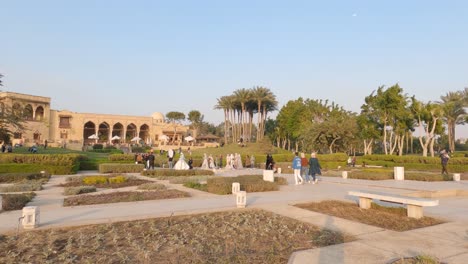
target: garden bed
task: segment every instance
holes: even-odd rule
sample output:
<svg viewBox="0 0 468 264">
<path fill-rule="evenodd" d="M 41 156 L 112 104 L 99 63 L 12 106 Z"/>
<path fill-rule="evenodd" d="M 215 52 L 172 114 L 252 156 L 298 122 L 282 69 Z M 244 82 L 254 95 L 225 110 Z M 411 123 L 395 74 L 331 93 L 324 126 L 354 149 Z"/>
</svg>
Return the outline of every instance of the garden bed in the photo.
<svg viewBox="0 0 468 264">
<path fill-rule="evenodd" d="M 339 201 L 324 201 L 320 202 L 297 204 L 294 206 L 304 209 L 338 217 L 353 221 L 388 229 L 398 231 L 405 231 L 444 223 L 444 221 L 429 217 L 425 217 L 418 219 L 407 217 L 406 209 L 401 207 L 385 207 L 372 203 L 371 208 L 369 209 L 362 209 L 355 203 Z"/>
<path fill-rule="evenodd" d="M 18 238 L 14 236 L 0 236 L 0 257 L 0 263 L 143 263 L 286 263 L 293 252 L 352 241 L 353 238 L 334 231 L 322 230 L 312 225 L 260 210 L 240 210 L 226 212 L 161 218 L 59 229 L 33 231 L 20 234 Z"/>
<path fill-rule="evenodd" d="M 113 192 L 104 194 L 86 195 L 82 195 L 71 197 L 65 198 L 63 204 L 65 206 L 77 206 L 82 205 L 103 204 L 125 202 L 130 202 L 152 200 L 170 199 L 177 198 L 189 197 L 190 195 L 188 193 L 177 190 L 160 190 L 158 191 L 139 191 L 117 192 Z"/>
</svg>

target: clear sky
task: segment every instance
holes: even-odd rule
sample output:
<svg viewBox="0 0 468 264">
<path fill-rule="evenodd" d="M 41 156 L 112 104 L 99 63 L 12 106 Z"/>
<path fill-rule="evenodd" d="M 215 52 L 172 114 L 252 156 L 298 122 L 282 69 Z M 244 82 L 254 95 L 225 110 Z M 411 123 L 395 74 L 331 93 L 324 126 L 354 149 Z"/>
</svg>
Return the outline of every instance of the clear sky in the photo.
<svg viewBox="0 0 468 264">
<path fill-rule="evenodd" d="M 245 0 L 225 1 L 221 0 L 151 1 L 90 0 L 70 1 L 31 0 L 22 1 L 0 0 L 0 73 L 5 74 L 3 90 L 52 97 L 52 109 L 75 111 L 149 116 L 153 112 L 181 111 L 187 114 L 191 110 L 198 110 L 205 115 L 205 120 L 216 124 L 222 121 L 223 113 L 213 108 L 219 96 L 230 95 L 234 90 L 259 85 L 270 88 L 277 96 L 281 107 L 288 101 L 299 97 L 331 100 L 349 110 L 358 112 L 366 96 L 380 85 L 390 86 L 398 82 L 409 96 L 415 95 L 421 101 L 435 101 L 448 92 L 461 90 L 468 85 L 468 1 L 395 0 L 391 1 L 305 1 Z M 457 129 L 457 137 L 468 137 L 468 128 Z"/>
</svg>

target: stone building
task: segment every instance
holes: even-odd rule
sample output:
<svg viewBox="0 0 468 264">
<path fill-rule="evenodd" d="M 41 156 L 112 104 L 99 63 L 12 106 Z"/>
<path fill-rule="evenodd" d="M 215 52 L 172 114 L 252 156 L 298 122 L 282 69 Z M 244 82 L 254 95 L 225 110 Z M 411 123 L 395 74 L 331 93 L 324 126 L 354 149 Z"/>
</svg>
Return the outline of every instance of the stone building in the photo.
<svg viewBox="0 0 468 264">
<path fill-rule="evenodd" d="M 180 124 L 167 123 L 162 113 L 155 112 L 149 117 L 105 114 L 91 113 L 78 113 L 65 110 L 56 110 L 50 109 L 51 98 L 10 92 L 0 92 L 0 107 L 11 107 L 15 111 L 23 116 L 26 121 L 24 131 L 16 131 L 13 135 L 13 144 L 23 144 L 27 146 L 35 144 L 44 144 L 46 140 L 50 146 L 66 146 L 70 148 L 80 148 L 84 145 L 99 143 L 106 144 L 128 144 L 135 143 L 155 146 L 168 143 L 172 145 L 182 143 L 184 136 L 194 133 L 188 127 Z"/>
</svg>

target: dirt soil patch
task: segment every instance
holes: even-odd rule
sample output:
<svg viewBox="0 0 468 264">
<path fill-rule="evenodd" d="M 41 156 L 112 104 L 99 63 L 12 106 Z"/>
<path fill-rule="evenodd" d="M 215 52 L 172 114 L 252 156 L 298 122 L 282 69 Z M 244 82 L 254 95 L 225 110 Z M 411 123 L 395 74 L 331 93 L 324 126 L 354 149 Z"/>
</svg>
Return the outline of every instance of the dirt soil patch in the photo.
<svg viewBox="0 0 468 264">
<path fill-rule="evenodd" d="M 115 192 L 103 194 L 89 195 L 82 195 L 71 197 L 65 198 L 63 205 L 66 206 L 75 206 L 84 205 L 101 204 L 139 201 L 168 199 L 177 198 L 190 197 L 190 194 L 182 191 L 170 189 L 171 190 L 145 191 L 137 191 Z"/>
<path fill-rule="evenodd" d="M 356 203 L 352 203 L 332 200 L 333 201 L 326 201 L 309 203 L 297 204 L 294 206 L 301 208 L 354 221 L 383 228 L 398 231 L 405 231 L 444 223 L 444 221 L 430 217 L 424 217 L 420 219 L 411 218 L 407 217 L 407 213 L 405 208 L 397 207 L 385 207 L 372 203 L 371 209 L 361 209 Z"/>
<path fill-rule="evenodd" d="M 350 241 L 354 239 L 341 233 L 321 229 L 309 224 L 261 210 L 240 210 L 224 212 L 161 218 L 59 229 L 33 231 L 21 233 L 17 239 L 13 236 L 0 236 L 0 263 L 250 263 L 287 263 L 289 256 L 295 251 L 321 247 Z"/>
</svg>

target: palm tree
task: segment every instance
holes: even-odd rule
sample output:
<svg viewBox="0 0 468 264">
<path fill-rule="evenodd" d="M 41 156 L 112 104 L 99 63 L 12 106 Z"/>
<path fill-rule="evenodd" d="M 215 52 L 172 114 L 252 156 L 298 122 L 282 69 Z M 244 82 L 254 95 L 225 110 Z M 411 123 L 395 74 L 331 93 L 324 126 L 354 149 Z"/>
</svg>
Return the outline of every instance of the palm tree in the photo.
<svg viewBox="0 0 468 264">
<path fill-rule="evenodd" d="M 265 132 L 265 125 L 267 118 L 268 113 L 277 110 L 278 102 L 275 95 L 268 89 L 267 95 L 263 98 L 262 102 L 261 121 L 259 131 L 260 129 L 259 139 L 263 139 Z"/>
<path fill-rule="evenodd" d="M 229 100 L 227 96 L 223 96 L 219 98 L 217 98 L 217 103 L 214 108 L 217 109 L 222 109 L 224 113 L 224 141 L 226 144 L 228 139 L 227 138 L 229 129 L 228 125 L 229 119 L 229 110 L 230 112 L 229 105 Z"/>
<path fill-rule="evenodd" d="M 243 139 L 246 139 L 246 119 L 247 121 L 246 114 L 246 105 L 251 99 L 252 95 L 250 90 L 243 88 L 235 91 L 234 92 L 234 96 L 236 100 L 240 103 L 241 109 L 240 121 L 241 125 L 241 130 L 240 134 L 241 134 Z"/>
<path fill-rule="evenodd" d="M 465 124 L 467 115 L 467 113 L 464 107 L 468 107 L 468 87 L 464 91 L 448 92 L 445 96 L 441 96 L 441 102 L 438 102 L 442 105 L 444 120 L 447 124 L 448 136 L 449 144 L 449 148 L 451 152 L 455 152 L 455 129 L 456 125 Z"/>
</svg>

